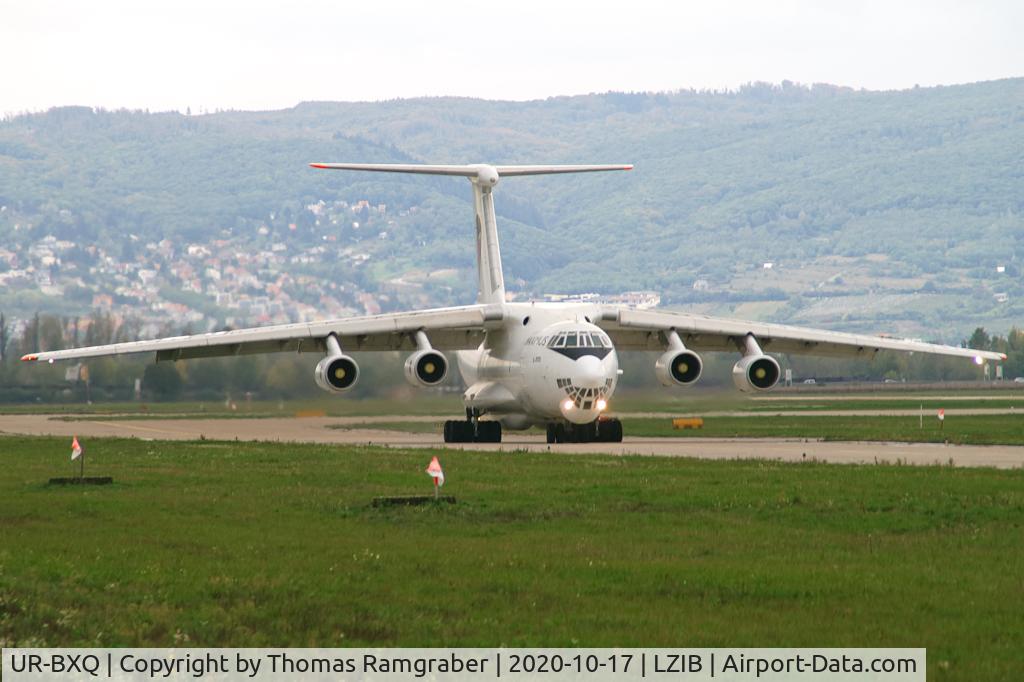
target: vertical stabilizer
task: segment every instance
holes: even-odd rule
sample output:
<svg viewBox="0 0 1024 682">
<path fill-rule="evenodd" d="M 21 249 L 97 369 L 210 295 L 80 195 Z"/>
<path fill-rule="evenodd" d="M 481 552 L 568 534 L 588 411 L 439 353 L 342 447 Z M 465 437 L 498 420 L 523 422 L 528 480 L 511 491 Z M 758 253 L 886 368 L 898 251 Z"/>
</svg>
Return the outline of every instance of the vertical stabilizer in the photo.
<svg viewBox="0 0 1024 682">
<path fill-rule="evenodd" d="M 505 299 L 505 290 L 497 231 L 492 187 L 473 183 L 474 194 L 478 280 L 478 303 L 503 303 Z"/>
</svg>

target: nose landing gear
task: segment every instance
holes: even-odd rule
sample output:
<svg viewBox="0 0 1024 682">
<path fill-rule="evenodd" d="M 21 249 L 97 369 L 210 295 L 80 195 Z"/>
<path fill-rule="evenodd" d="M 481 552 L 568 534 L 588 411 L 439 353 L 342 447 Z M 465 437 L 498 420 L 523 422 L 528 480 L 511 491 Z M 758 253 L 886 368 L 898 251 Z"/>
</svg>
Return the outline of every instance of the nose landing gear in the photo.
<svg viewBox="0 0 1024 682">
<path fill-rule="evenodd" d="M 466 409 L 467 417 L 465 421 L 451 420 L 445 421 L 443 430 L 444 442 L 449 443 L 501 443 L 501 423 L 496 421 L 483 421 L 479 419 L 480 415 L 479 409 Z"/>
<path fill-rule="evenodd" d="M 623 432 L 621 421 L 615 418 L 599 419 L 588 424 L 575 424 L 568 422 L 551 424 L 547 424 L 547 443 L 578 443 L 601 442 L 622 442 Z"/>
</svg>

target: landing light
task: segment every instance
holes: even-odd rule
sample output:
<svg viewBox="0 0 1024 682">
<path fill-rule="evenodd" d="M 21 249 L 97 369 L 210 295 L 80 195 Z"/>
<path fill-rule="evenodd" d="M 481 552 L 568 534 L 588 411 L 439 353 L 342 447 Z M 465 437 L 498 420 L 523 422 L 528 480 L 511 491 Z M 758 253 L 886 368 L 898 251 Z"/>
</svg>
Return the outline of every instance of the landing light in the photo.
<svg viewBox="0 0 1024 682">
<path fill-rule="evenodd" d="M 604 411 L 607 407 L 607 401 L 603 399 L 598 399 L 595 404 L 596 409 L 599 411 Z"/>
<path fill-rule="evenodd" d="M 565 411 L 571 410 L 573 408 L 574 404 L 572 400 L 567 399 L 563 402 L 562 406 Z"/>
<path fill-rule="evenodd" d="M 974 359 L 975 364 L 980 365 L 981 365 L 985 362 L 981 356 L 975 356 Z"/>
</svg>

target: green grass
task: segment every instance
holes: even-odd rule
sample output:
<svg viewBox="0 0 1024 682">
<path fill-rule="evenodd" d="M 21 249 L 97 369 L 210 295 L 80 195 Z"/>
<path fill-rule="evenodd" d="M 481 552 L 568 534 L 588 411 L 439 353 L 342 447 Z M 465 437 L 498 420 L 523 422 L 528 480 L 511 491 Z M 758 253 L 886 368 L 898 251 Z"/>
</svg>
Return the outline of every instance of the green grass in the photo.
<svg viewBox="0 0 1024 682">
<path fill-rule="evenodd" d="M 859 410 L 916 410 L 922 408 L 933 416 L 938 408 L 973 409 L 977 408 L 1000 409 L 1014 408 L 1024 410 L 1024 389 L 1018 395 L 1005 391 L 995 395 L 957 395 L 955 399 L 932 396 L 901 396 L 885 397 L 878 394 L 871 394 L 859 399 L 852 398 L 847 394 L 824 394 L 820 396 L 788 396 L 775 393 L 768 396 L 760 396 L 756 399 L 737 394 L 725 395 L 714 393 L 704 394 L 696 393 L 672 399 L 661 398 L 653 399 L 628 395 L 623 397 L 616 395 L 612 402 L 616 411 L 626 413 L 659 412 L 686 414 L 696 414 L 727 411 L 752 412 Z"/>
<path fill-rule="evenodd" d="M 813 415 L 786 417 L 710 417 L 705 419 L 703 429 L 674 430 L 670 419 L 624 419 L 624 431 L 631 436 L 729 438 L 736 437 L 767 438 L 808 438 L 841 441 L 947 442 L 955 444 L 996 445 L 1024 445 L 1024 411 L 1020 414 L 953 416 L 947 416 L 942 429 L 935 415 L 926 415 L 922 426 L 919 417 L 900 416 L 842 417 Z"/>
<path fill-rule="evenodd" d="M 65 439 L 3 437 L 0 448 L 0 638 L 4 645 L 402 646 L 927 646 L 930 679 L 987 680 L 1021 679 L 1024 636 L 1019 620 L 1024 589 L 1024 471 L 935 467 L 849 466 L 765 462 L 447 451 L 440 455 L 456 505 L 380 510 L 369 505 L 374 495 L 428 494 L 427 451 L 252 443 L 90 440 L 87 473 L 115 476 L 113 487 L 46 487 L 47 478 L 70 473 Z"/>
<path fill-rule="evenodd" d="M 934 417 L 936 411 L 941 408 L 950 409 L 1007 409 L 1012 408 L 1024 411 L 1024 395 L 1020 398 L 979 398 L 975 399 L 967 398 L 953 400 L 936 398 L 883 400 L 877 399 L 851 400 L 808 400 L 792 401 L 786 400 L 746 403 L 742 409 L 756 412 L 800 410 L 813 411 L 852 410 L 917 410 L 922 407 L 926 415 Z"/>
</svg>

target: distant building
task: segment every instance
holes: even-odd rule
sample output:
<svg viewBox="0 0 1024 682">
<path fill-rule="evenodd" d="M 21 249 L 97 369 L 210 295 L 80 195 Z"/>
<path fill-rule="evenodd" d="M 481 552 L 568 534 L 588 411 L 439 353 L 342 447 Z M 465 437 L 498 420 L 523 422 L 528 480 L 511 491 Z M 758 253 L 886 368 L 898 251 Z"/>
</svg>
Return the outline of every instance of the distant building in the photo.
<svg viewBox="0 0 1024 682">
<path fill-rule="evenodd" d="M 660 293 L 652 291 L 630 291 L 608 297 L 601 299 L 605 302 L 615 304 L 622 304 L 641 309 L 656 307 L 661 303 L 661 297 Z"/>
<path fill-rule="evenodd" d="M 661 303 L 661 297 L 658 292 L 648 291 L 631 291 L 613 295 L 602 295 L 595 293 L 569 294 L 557 294 L 547 293 L 542 296 L 543 300 L 549 302 L 598 303 L 625 305 L 641 309 L 655 307 Z"/>
</svg>

